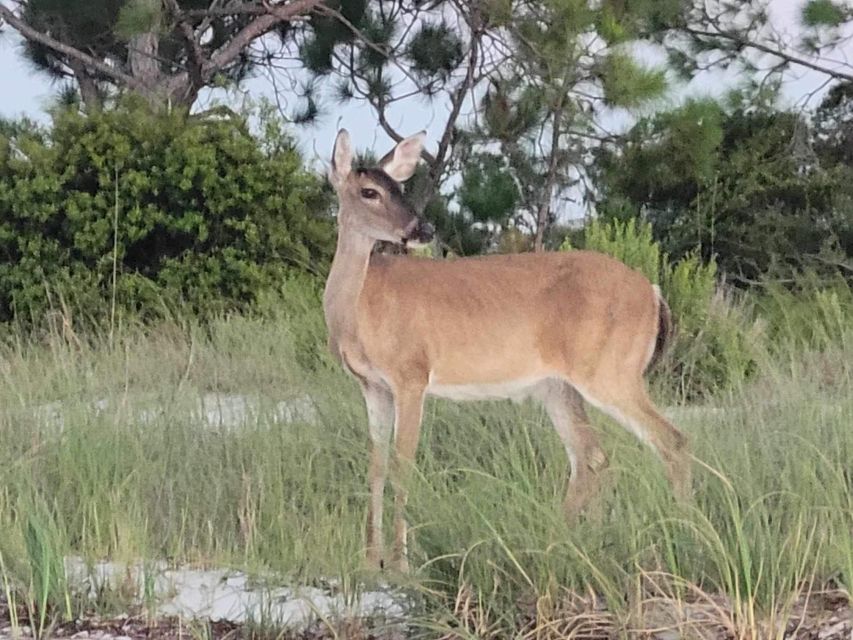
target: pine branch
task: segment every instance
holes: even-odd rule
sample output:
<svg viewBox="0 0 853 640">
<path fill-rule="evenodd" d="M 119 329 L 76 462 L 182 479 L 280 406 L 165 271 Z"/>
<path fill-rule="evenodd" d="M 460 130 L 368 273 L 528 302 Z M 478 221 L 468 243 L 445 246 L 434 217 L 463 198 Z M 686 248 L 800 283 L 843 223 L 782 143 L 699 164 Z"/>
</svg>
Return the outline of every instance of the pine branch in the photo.
<svg viewBox="0 0 853 640">
<path fill-rule="evenodd" d="M 343 15 L 340 11 L 322 5 L 317 7 L 316 11 L 321 14 L 333 18 L 345 26 L 355 37 L 359 41 L 367 47 L 383 56 L 395 65 L 402 74 L 411 82 L 415 85 L 419 91 L 425 92 L 425 88 L 406 66 L 400 64 L 388 49 L 381 47 L 368 38 L 361 30 Z"/>
<path fill-rule="evenodd" d="M 264 12 L 243 28 L 208 59 L 204 60 L 200 68 L 194 71 L 199 77 L 193 82 L 189 71 L 173 76 L 167 80 L 165 89 L 168 95 L 186 99 L 196 93 L 198 88 L 209 83 L 219 71 L 226 67 L 241 55 L 253 41 L 269 32 L 280 24 L 309 13 L 321 5 L 324 0 L 295 0 L 287 4 L 273 5 L 266 3 L 260 7 Z M 208 11 L 217 12 L 221 10 L 225 12 L 248 13 L 248 6 L 211 7 Z M 194 15 L 194 12 L 182 12 L 186 16 Z M 201 82 L 196 88 L 195 82 Z M 258 13 L 253 8 L 252 13 Z M 208 16 L 213 14 L 202 14 Z"/>
<path fill-rule="evenodd" d="M 681 27 L 681 31 L 695 37 L 716 38 L 727 40 L 745 48 L 750 48 L 774 56 L 783 60 L 787 63 L 810 69 L 838 79 L 853 81 L 853 74 L 845 73 L 794 55 L 780 49 L 771 47 L 767 45 L 749 40 L 736 33 L 729 32 L 719 28 L 714 32 L 690 27 Z"/>
<path fill-rule="evenodd" d="M 387 102 L 370 94 L 370 92 L 361 88 L 356 81 L 356 79 L 364 80 L 363 76 L 359 74 L 355 67 L 354 58 L 351 50 L 351 58 L 348 62 L 335 53 L 334 55 L 339 64 L 344 68 L 345 74 L 343 77 L 353 80 L 353 87 L 363 101 L 364 100 L 372 107 L 376 114 L 380 126 L 389 138 L 397 144 L 405 138 L 391 124 L 388 120 L 386 112 Z M 426 163 L 431 166 L 436 162 L 436 158 L 429 152 L 425 149 L 422 149 L 421 156 Z"/>
<path fill-rule="evenodd" d="M 299 16 L 307 14 L 321 6 L 324 0 L 295 0 L 292 2 L 281 5 L 265 5 L 267 12 L 251 22 L 241 30 L 226 44 L 213 55 L 210 60 L 205 63 L 202 70 L 202 75 L 206 82 L 220 70 L 235 60 L 248 47 L 251 42 L 270 31 L 283 22 L 287 22 Z"/>
<path fill-rule="evenodd" d="M 181 15 L 186 18 L 212 18 L 227 17 L 243 15 L 263 15 L 269 13 L 269 9 L 266 5 L 256 3 L 235 5 L 232 3 L 226 6 L 218 6 L 214 5 L 205 9 L 190 9 L 181 11 Z"/>
<path fill-rule="evenodd" d="M 0 17 L 23 37 L 28 40 L 44 45 L 57 52 L 79 62 L 113 80 L 130 88 L 139 89 L 143 88 L 141 83 L 135 78 L 89 55 L 46 34 L 39 31 L 14 14 L 11 9 L 0 3 Z"/>
<path fill-rule="evenodd" d="M 468 93 L 475 85 L 477 67 L 479 62 L 480 48 L 480 39 L 484 32 L 482 22 L 476 9 L 471 8 L 472 13 L 469 23 L 471 34 L 471 41 L 465 78 L 455 89 L 451 95 L 451 110 L 446 123 L 444 131 L 440 139 L 436 155 L 436 161 L 430 168 L 430 178 L 434 186 L 437 184 L 447 162 L 448 151 L 452 143 L 456 123 L 460 114 L 462 105 Z"/>
</svg>

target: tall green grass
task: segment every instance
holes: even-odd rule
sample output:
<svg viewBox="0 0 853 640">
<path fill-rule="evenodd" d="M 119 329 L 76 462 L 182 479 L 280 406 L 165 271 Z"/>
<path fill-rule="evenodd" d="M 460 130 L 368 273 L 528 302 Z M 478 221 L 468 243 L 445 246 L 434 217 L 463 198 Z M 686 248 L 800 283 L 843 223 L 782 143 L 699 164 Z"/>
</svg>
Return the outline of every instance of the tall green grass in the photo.
<svg viewBox="0 0 853 640">
<path fill-rule="evenodd" d="M 853 295 L 839 284 L 831 291 L 793 294 L 775 290 L 754 304 L 761 328 L 752 375 L 708 400 L 709 407 L 672 413 L 689 436 L 696 458 L 695 499 L 685 506 L 675 505 L 655 457 L 603 416 L 594 416 L 611 462 L 600 497 L 583 519 L 569 528 L 559 509 L 568 474 L 565 455 L 542 410 L 533 404 L 488 403 L 467 405 L 428 400 L 410 507 L 412 578 L 391 577 L 420 595 L 415 627 L 430 635 L 452 632 L 509 637 L 518 629 L 548 622 L 543 602 L 557 603 L 578 594 L 597 593 L 623 626 L 630 623 L 633 608 L 653 583 L 684 599 L 701 592 L 728 595 L 738 628 L 756 628 L 758 618 L 785 611 L 800 592 L 832 581 L 851 591 L 853 574 Z M 91 332 L 75 341 L 50 332 L 38 339 L 9 334 L 0 348 L 0 565 L 2 584 L 48 626 L 51 617 L 73 617 L 92 607 L 65 578 L 61 559 L 69 555 L 130 561 L 163 559 L 276 573 L 289 583 L 308 584 L 335 576 L 354 593 L 377 578 L 362 571 L 369 445 L 364 410 L 355 384 L 324 356 L 324 329 L 315 292 L 295 285 L 286 298 L 256 318 L 224 317 L 203 325 L 180 319 L 152 328 L 127 326 L 110 337 Z M 258 413 L 241 429 L 205 428 L 192 410 L 208 391 L 257 397 Z M 280 425 L 273 420 L 275 403 L 310 394 L 317 419 Z M 62 424 L 56 418 L 50 403 L 62 403 Z M 141 409 L 162 408 L 140 421 Z"/>
</svg>

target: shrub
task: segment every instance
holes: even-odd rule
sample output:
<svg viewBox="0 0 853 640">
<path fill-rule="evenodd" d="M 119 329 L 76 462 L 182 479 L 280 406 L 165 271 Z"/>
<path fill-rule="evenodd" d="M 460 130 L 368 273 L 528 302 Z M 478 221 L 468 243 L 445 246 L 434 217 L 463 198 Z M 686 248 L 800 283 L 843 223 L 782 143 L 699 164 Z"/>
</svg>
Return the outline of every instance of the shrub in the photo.
<svg viewBox="0 0 853 640">
<path fill-rule="evenodd" d="M 114 301 L 118 308 L 159 315 L 165 306 L 184 305 L 201 314 L 251 307 L 266 290 L 274 290 L 290 272 L 322 273 L 333 248 L 328 196 L 319 178 L 304 170 L 298 153 L 276 123 L 266 119 L 260 136 L 250 134 L 245 117 L 195 119 L 180 113 L 155 114 L 129 103 L 112 110 L 86 116 L 71 110 L 56 112 L 50 129 L 23 122 L 0 130 L 0 320 L 40 321 L 49 308 L 60 300 L 86 315 L 101 317 Z"/>
<path fill-rule="evenodd" d="M 598 251 L 614 257 L 642 273 L 654 284 L 659 284 L 662 254 L 659 244 L 653 240 L 650 225 L 644 224 L 637 225 L 637 220 L 633 218 L 623 222 L 617 220 L 610 223 L 602 223 L 595 219 L 584 227 L 583 244 L 586 249 Z M 561 250 L 571 248 L 565 241 Z"/>
<path fill-rule="evenodd" d="M 840 273 L 830 280 L 821 278 L 812 271 L 798 277 L 793 286 L 785 287 L 777 283 L 768 285 L 758 299 L 758 306 L 767 325 L 766 331 L 771 342 L 794 352 L 815 350 L 822 351 L 847 348 L 853 338 L 853 289 L 850 284 Z"/>
</svg>

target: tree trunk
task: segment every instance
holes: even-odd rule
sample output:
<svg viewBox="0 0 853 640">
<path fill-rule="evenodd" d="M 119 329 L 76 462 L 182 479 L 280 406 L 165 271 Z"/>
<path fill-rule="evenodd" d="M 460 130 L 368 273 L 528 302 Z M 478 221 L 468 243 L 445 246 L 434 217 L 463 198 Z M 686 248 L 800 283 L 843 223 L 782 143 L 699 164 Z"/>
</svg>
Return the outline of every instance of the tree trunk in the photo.
<svg viewBox="0 0 853 640">
<path fill-rule="evenodd" d="M 551 202 L 557 171 L 557 161 L 559 150 L 560 126 L 563 108 L 561 102 L 554 111 L 548 171 L 537 214 L 536 227 L 534 242 L 534 252 L 544 252 L 544 237 L 548 222 Z"/>
<path fill-rule="evenodd" d="M 139 90 L 153 107 L 162 107 L 168 97 L 163 90 L 161 80 L 162 73 L 158 56 L 159 50 L 159 37 L 156 32 L 152 31 L 136 35 L 131 38 L 128 47 L 128 65 L 131 74 L 140 84 Z"/>
<path fill-rule="evenodd" d="M 68 64 L 78 84 L 78 87 L 83 105 L 86 111 L 90 113 L 101 110 L 102 104 L 101 96 L 96 82 L 83 63 L 76 60 L 69 60 Z"/>
<path fill-rule="evenodd" d="M 537 213 L 536 230 L 534 238 L 534 252 L 544 252 L 544 235 L 550 209 L 550 198 L 552 187 L 552 182 L 549 175 L 548 183 L 544 189 L 544 194 Z"/>
</svg>

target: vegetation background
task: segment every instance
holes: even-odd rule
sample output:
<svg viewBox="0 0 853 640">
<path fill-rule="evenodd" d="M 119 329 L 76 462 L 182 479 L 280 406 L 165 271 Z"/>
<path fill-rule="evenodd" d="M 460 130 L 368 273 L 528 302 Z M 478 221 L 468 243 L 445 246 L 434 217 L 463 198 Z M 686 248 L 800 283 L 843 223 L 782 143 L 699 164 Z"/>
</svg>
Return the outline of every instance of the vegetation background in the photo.
<svg viewBox="0 0 853 640">
<path fill-rule="evenodd" d="M 651 454 L 598 416 L 612 462 L 607 489 L 587 519 L 569 529 L 559 509 L 567 462 L 539 407 L 498 403 L 468 406 L 429 401 L 411 506 L 414 576 L 390 578 L 412 598 L 411 631 L 427 637 L 564 637 L 573 633 L 628 634 L 658 626 L 713 628 L 736 637 L 777 637 L 819 615 L 826 592 L 850 604 L 853 569 L 853 74 L 834 58 L 849 42 L 853 13 L 846 4 L 825 0 L 803 2 L 800 39 L 774 33 L 766 7 L 757 2 L 527 0 L 523 1 L 297 0 L 288 3 L 193 0 L 20 0 L 0 5 L 0 26 L 25 38 L 24 57 L 58 83 L 46 125 L 25 118 L 0 121 L 0 572 L 4 601 L 45 635 L 53 622 L 140 606 L 154 618 L 158 605 L 144 589 L 100 589 L 93 601 L 65 574 L 64 557 L 236 567 L 298 586 L 336 578 L 352 602 L 378 580 L 361 568 L 366 495 L 367 433 L 358 391 L 326 354 L 320 292 L 334 246 L 334 200 L 325 179 L 306 166 L 292 133 L 341 103 L 366 106 L 389 138 L 399 137 L 389 112 L 415 100 L 446 103 L 438 138 L 405 193 L 440 231 L 425 260 L 498 252 L 593 249 L 614 255 L 660 284 L 678 322 L 675 345 L 653 376 L 654 390 L 693 442 L 697 471 L 695 503 L 676 507 Z M 197 406 L 210 392 L 253 399 L 255 410 L 240 429 L 205 429 Z M 674 99 L 679 79 L 715 66 L 736 70 L 741 84 L 722 99 Z M 814 107 L 791 109 L 779 101 L 780 73 L 794 65 L 826 76 L 826 89 Z M 210 105 L 199 96 L 265 72 L 274 80 L 278 102 Z M 617 136 L 601 125 L 614 108 L 631 115 L 633 126 Z M 282 420 L 278 406 L 307 398 L 313 411 Z M 641 62 L 643 45 L 667 52 L 669 64 L 655 68 Z M 582 227 L 566 224 L 570 207 L 589 213 Z M 327 620 L 328 634 L 346 633 Z"/>
</svg>

